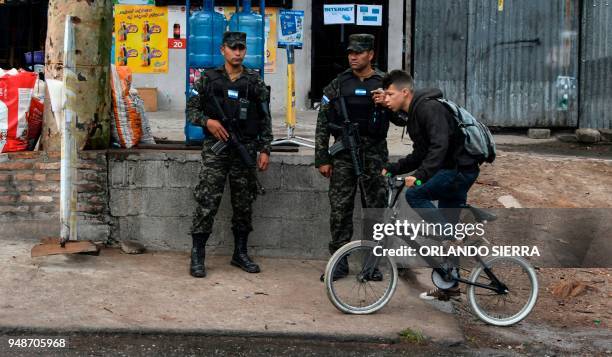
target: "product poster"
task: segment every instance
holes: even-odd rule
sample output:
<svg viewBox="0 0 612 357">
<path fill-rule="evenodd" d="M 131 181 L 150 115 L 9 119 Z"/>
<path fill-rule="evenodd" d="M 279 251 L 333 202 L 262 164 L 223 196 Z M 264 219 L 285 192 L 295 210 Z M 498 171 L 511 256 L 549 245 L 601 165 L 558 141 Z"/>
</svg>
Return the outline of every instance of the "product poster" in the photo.
<svg viewBox="0 0 612 357">
<path fill-rule="evenodd" d="M 168 6 L 168 49 L 185 50 L 186 48 L 186 6 Z"/>
<path fill-rule="evenodd" d="M 131 5 L 115 5 L 115 64 L 129 66 L 133 73 L 165 73 L 168 69 L 168 7 L 163 7 Z"/>
<path fill-rule="evenodd" d="M 266 41 L 265 46 L 266 52 L 265 67 L 264 69 L 265 73 L 276 73 L 277 55 L 277 20 L 279 12 L 279 8 L 270 7 L 266 7 L 265 12 L 266 17 L 265 18 L 266 23 L 265 27 L 266 35 Z M 215 11 L 224 15 L 229 20 L 235 11 L 235 6 L 216 6 Z M 259 9 L 254 6 L 253 11 L 258 13 Z"/>
</svg>

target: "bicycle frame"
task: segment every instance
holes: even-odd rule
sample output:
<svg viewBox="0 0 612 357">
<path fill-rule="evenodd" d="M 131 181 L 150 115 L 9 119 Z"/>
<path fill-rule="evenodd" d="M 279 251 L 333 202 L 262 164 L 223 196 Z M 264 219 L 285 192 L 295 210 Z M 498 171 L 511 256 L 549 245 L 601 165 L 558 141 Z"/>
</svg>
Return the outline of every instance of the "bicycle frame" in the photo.
<svg viewBox="0 0 612 357">
<path fill-rule="evenodd" d="M 480 255 L 473 258 L 483 266 L 483 270 L 491 281 L 489 285 L 470 281 L 459 277 L 452 276 L 451 270 L 442 267 L 443 259 L 441 261 L 433 257 L 427 256 L 420 256 L 429 266 L 444 278 L 453 281 L 475 286 L 494 291 L 499 294 L 506 294 L 508 290 L 507 286 L 498 279 Z M 387 179 L 388 193 L 387 208 L 393 210 L 389 221 L 394 221 L 399 214 L 398 199 L 405 186 L 404 183 L 404 178 L 388 176 Z M 357 276 L 358 281 L 363 282 L 367 281 L 379 263 L 381 257 L 373 254 L 366 257 L 366 261 L 362 270 Z M 402 240 L 412 248 L 418 250 L 422 246 L 414 240 Z M 391 236 L 380 240 L 378 243 L 382 245 L 383 249 L 389 247 Z"/>
</svg>

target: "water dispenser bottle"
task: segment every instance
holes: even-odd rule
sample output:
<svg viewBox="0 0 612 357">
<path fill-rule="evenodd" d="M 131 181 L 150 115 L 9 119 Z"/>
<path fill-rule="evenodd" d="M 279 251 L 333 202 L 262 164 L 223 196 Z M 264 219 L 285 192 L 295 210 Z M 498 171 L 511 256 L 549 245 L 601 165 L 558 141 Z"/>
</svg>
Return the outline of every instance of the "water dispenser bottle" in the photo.
<svg viewBox="0 0 612 357">
<path fill-rule="evenodd" d="M 195 12 L 190 18 L 190 33 L 189 37 L 190 45 L 189 61 L 191 67 L 198 68 L 205 68 L 216 67 L 224 64 L 224 60 L 219 50 L 222 43 L 223 34 L 226 30 L 227 22 L 223 15 L 214 11 L 214 5 L 213 0 L 206 0 L 202 11 Z"/>
<path fill-rule="evenodd" d="M 262 67 L 264 62 L 263 49 L 264 44 L 263 31 L 263 17 L 259 14 L 253 13 L 251 6 L 251 0 L 243 0 L 242 12 L 237 12 L 231 17 L 229 25 L 230 31 L 234 31 L 245 32 L 247 35 L 247 52 L 243 65 L 252 69 L 258 69 Z"/>
</svg>

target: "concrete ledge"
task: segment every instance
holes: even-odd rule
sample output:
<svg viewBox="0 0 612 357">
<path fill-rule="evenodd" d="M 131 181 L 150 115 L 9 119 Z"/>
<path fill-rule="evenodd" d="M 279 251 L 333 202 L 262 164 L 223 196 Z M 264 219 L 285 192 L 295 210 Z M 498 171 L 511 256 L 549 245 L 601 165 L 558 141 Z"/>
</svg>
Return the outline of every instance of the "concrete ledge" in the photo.
<svg viewBox="0 0 612 357">
<path fill-rule="evenodd" d="M 108 154 L 109 186 L 109 210 L 112 220 L 117 222 L 110 235 L 117 240 L 130 239 L 140 241 L 149 249 L 187 251 L 190 247 L 191 241 L 189 232 L 196 203 L 193 197 L 193 189 L 198 184 L 201 161 L 200 151 L 110 150 Z M 266 257 L 328 258 L 329 220 L 328 180 L 322 177 L 314 167 L 313 155 L 281 154 L 271 155 L 271 164 L 267 172 L 257 174 L 266 191 L 265 195 L 259 196 L 254 204 L 253 222 L 254 230 L 249 243 L 253 254 Z M 229 254 L 233 248 L 231 225 L 232 210 L 229 198 L 229 187 L 226 183 L 224 196 L 215 222 L 213 234 L 209 243 L 209 251 L 214 254 Z M 360 205 L 357 200 L 355 214 L 359 214 Z M 360 223 L 355 221 L 357 232 Z"/>
</svg>

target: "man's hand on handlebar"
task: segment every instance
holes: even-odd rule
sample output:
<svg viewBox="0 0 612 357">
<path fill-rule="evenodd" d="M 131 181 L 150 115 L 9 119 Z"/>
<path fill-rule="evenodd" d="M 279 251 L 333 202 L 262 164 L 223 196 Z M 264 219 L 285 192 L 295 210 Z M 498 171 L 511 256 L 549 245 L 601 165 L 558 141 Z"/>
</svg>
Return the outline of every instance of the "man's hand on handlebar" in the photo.
<svg viewBox="0 0 612 357">
<path fill-rule="evenodd" d="M 223 126 L 220 121 L 219 121 L 215 119 L 208 119 L 206 122 L 206 127 L 207 129 L 217 140 L 226 141 L 229 139 L 229 134 Z"/>
<path fill-rule="evenodd" d="M 322 165 L 319 167 L 319 171 L 321 175 L 327 178 L 330 178 L 332 174 L 333 168 L 331 164 L 326 164 L 328 165 Z"/>
<path fill-rule="evenodd" d="M 408 176 L 404 178 L 405 184 L 405 185 L 408 189 L 409 188 L 420 185 L 420 180 L 413 176 Z"/>
</svg>

